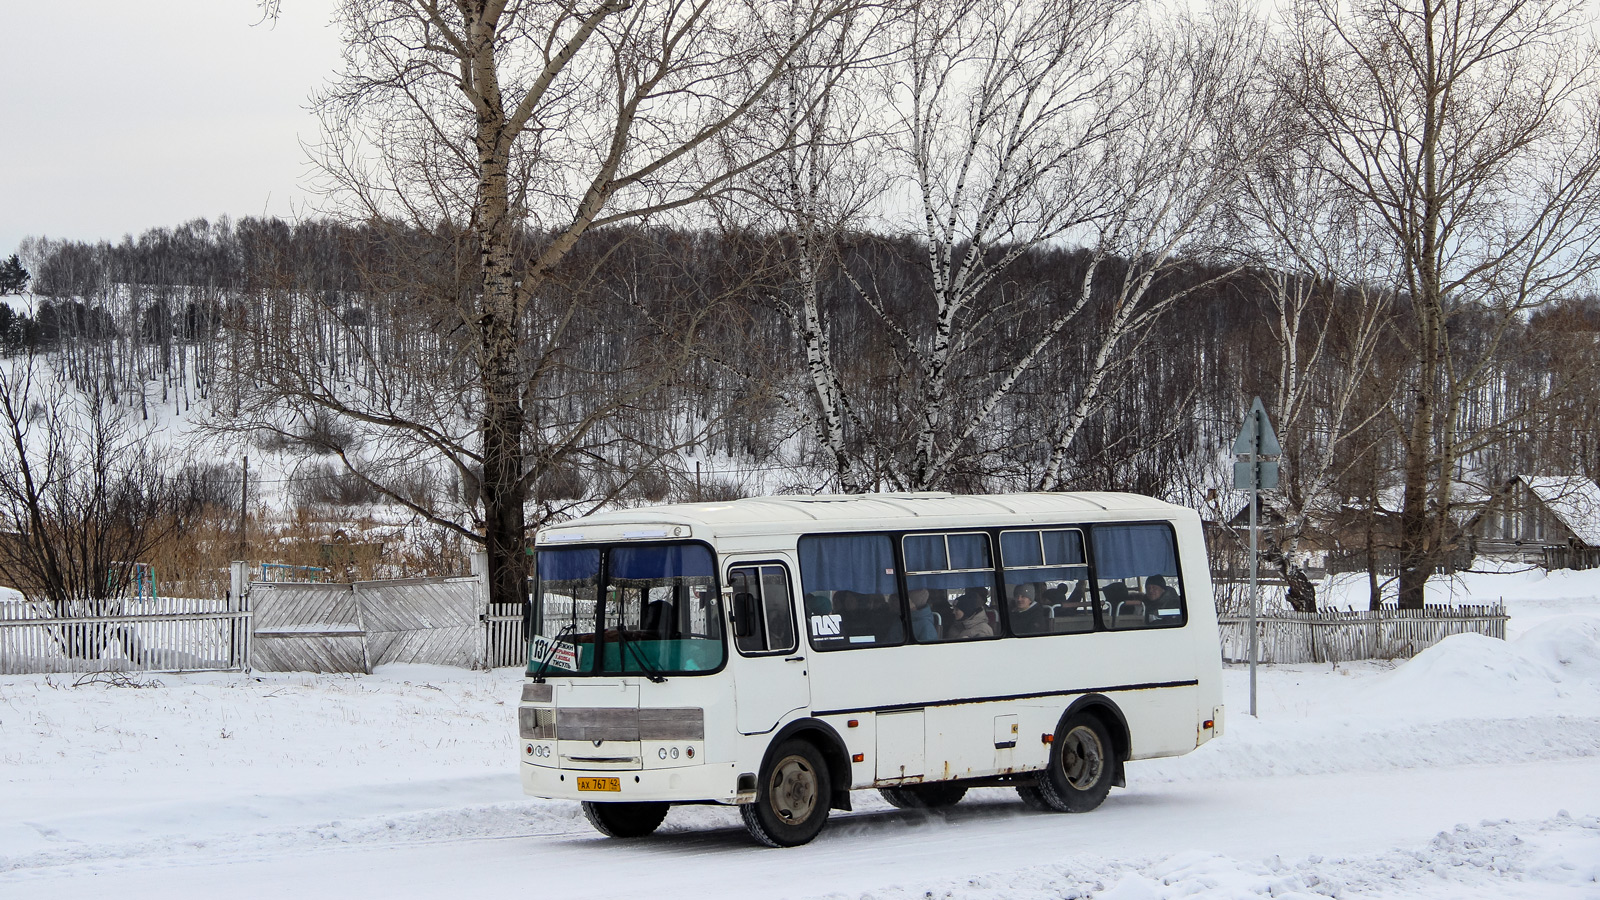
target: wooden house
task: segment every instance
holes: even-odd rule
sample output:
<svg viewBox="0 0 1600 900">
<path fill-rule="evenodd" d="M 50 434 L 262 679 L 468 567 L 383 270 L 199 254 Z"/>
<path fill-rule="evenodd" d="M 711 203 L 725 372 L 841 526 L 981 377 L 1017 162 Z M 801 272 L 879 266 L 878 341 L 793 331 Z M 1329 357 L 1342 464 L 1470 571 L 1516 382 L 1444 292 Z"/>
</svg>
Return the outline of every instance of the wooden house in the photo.
<svg viewBox="0 0 1600 900">
<path fill-rule="evenodd" d="M 1467 524 L 1478 554 L 1537 563 L 1544 558 L 1546 548 L 1564 548 L 1577 550 L 1600 548 L 1600 486 L 1584 476 L 1538 476 L 1522 475 L 1508 480 Z"/>
</svg>

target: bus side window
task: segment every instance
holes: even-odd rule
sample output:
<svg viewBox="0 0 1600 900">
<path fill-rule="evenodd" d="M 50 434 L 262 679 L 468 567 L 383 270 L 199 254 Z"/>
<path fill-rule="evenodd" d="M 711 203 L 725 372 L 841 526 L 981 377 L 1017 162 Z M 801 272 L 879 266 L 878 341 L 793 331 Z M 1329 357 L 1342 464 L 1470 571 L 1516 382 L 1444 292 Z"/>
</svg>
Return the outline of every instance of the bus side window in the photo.
<svg viewBox="0 0 1600 900">
<path fill-rule="evenodd" d="M 907 573 L 912 635 L 919 643 L 999 637 L 995 583 L 989 535 L 983 532 L 906 534 L 902 544 Z"/>
<path fill-rule="evenodd" d="M 904 641 L 904 622 L 892 541 L 887 534 L 864 533 L 858 534 L 802 536 L 798 543 L 801 582 L 806 601 L 808 631 L 812 647 L 819 650 L 898 645 Z"/>
<path fill-rule="evenodd" d="M 786 570 L 780 566 L 763 566 L 761 570 L 762 606 L 767 628 L 769 651 L 791 652 L 796 649 L 796 635 L 793 604 Z"/>
<path fill-rule="evenodd" d="M 1186 621 L 1186 608 L 1177 561 L 1176 548 L 1171 527 L 1164 524 L 1094 526 L 1091 533 L 1098 583 L 1101 594 L 1101 611 L 1106 627 L 1115 630 L 1182 626 Z"/>
<path fill-rule="evenodd" d="M 1000 544 L 1011 633 L 1020 636 L 1047 634 L 1091 632 L 1095 628 L 1082 530 L 1076 529 L 1002 531 Z"/>
<path fill-rule="evenodd" d="M 735 634 L 738 651 L 745 654 L 793 651 L 796 645 L 793 612 L 787 575 L 783 567 L 774 565 L 733 568 L 728 575 L 733 594 L 733 612 L 743 633 Z"/>
</svg>

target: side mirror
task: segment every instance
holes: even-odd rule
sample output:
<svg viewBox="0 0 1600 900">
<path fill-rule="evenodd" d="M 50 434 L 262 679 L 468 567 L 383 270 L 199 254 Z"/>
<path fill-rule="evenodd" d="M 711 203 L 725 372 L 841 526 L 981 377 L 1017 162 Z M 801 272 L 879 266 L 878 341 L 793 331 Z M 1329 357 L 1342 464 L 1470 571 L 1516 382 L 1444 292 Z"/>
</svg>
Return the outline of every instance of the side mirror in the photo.
<svg viewBox="0 0 1600 900">
<path fill-rule="evenodd" d="M 748 637 L 756 633 L 756 625 L 758 613 L 755 596 L 747 592 L 735 592 L 733 596 L 730 611 L 732 619 L 733 632 L 735 637 Z"/>
</svg>

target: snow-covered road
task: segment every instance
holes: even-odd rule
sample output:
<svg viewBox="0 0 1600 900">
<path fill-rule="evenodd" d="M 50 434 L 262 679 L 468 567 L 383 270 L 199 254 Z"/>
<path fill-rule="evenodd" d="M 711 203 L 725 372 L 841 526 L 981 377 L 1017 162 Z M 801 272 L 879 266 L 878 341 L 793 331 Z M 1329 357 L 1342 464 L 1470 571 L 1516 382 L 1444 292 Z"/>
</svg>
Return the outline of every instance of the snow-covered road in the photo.
<svg viewBox="0 0 1600 900">
<path fill-rule="evenodd" d="M 580 898 L 648 897 L 661 898 L 924 895 L 932 888 L 965 896 L 1062 896 L 1062 888 L 1094 889 L 1199 862 L 1214 880 L 1220 869 L 1245 883 L 1215 886 L 1271 895 L 1273 885 L 1361 893 L 1363 888 L 1406 896 L 1438 882 L 1437 863 L 1462 870 L 1449 895 L 1516 896 L 1519 884 L 1532 890 L 1526 896 L 1557 896 L 1560 882 L 1529 884 L 1508 878 L 1531 843 L 1569 841 L 1600 866 L 1600 821 L 1560 816 L 1566 806 L 1600 813 L 1600 766 L 1589 760 L 1325 776 L 1264 777 L 1197 784 L 1157 784 L 1116 792 L 1102 809 L 1086 817 L 1029 813 L 1004 791 L 985 791 L 946 814 L 910 813 L 879 808 L 842 816 L 812 845 L 779 852 L 754 848 L 727 810 L 677 810 L 669 829 L 651 839 L 622 844 L 599 837 L 580 822 L 559 830 L 488 837 L 407 833 L 395 840 L 324 841 L 321 846 L 257 847 L 210 843 L 204 848 L 173 847 L 159 854 L 10 873 L 0 884 L 6 897 L 168 899 L 175 897 L 285 898 L 521 896 Z M 1600 886 L 1573 870 L 1570 897 L 1600 896 Z M 1289 862 L 1280 873 L 1247 865 L 1275 857 Z M 1462 822 L 1471 825 L 1438 848 L 1430 843 Z M 1206 879 L 1192 873 L 1185 879 L 1202 888 Z"/>
<path fill-rule="evenodd" d="M 156 676 L 144 690 L 41 677 L 0 678 L 0 898 L 289 898 L 527 896 L 543 898 L 814 897 L 930 898 L 1445 897 L 1600 898 L 1600 619 L 1548 610 L 1505 642 L 1467 636 L 1451 639 L 1404 665 L 1274 667 L 1262 670 L 1260 720 L 1245 717 L 1248 679 L 1241 668 L 1225 673 L 1231 718 L 1227 736 L 1186 757 L 1130 764 L 1128 785 L 1093 814 L 1068 816 L 1028 812 L 1007 790 L 980 790 L 947 813 L 890 810 L 874 793 L 856 793 L 857 812 L 839 815 L 814 844 L 784 851 L 754 848 L 727 807 L 677 807 L 653 838 L 624 843 L 596 836 L 574 805 L 520 797 L 510 736 L 519 673 L 397 667 L 366 678 L 294 675 Z"/>
</svg>

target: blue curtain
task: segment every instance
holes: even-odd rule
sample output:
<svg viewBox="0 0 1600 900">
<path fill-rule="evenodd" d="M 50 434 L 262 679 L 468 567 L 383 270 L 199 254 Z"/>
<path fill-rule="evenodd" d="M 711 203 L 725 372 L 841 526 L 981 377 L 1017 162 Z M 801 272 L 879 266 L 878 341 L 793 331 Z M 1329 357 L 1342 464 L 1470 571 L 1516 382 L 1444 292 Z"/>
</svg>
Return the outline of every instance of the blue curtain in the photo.
<svg viewBox="0 0 1600 900">
<path fill-rule="evenodd" d="M 1003 532 L 1001 536 L 1002 558 L 1003 564 L 1008 567 L 1033 566 L 1043 565 L 1038 531 Z"/>
<path fill-rule="evenodd" d="M 891 539 L 886 535 L 869 535 L 808 536 L 801 538 L 798 546 L 803 587 L 805 592 L 846 590 L 869 594 L 897 595 Z"/>
<path fill-rule="evenodd" d="M 1167 525 L 1146 525 L 1093 526 L 1091 533 L 1095 557 L 1096 573 L 1098 579 L 1118 579 L 1153 575 L 1176 576 L 1178 572 L 1175 549 L 1171 530 Z"/>
<path fill-rule="evenodd" d="M 537 576 L 544 581 L 562 581 L 592 579 L 598 575 L 600 556 L 600 550 L 592 548 L 572 548 L 570 549 L 540 550 L 537 554 Z"/>
<path fill-rule="evenodd" d="M 1081 564 L 1085 562 L 1081 533 L 1077 531 L 1064 531 L 1042 531 L 1045 562 L 1052 566 Z"/>
<path fill-rule="evenodd" d="M 979 569 L 992 568 L 987 534 L 963 534 L 949 536 L 950 569 Z"/>
<path fill-rule="evenodd" d="M 715 573 L 711 553 L 704 546 L 697 544 L 671 544 L 669 545 L 614 547 L 610 552 L 610 577 L 614 579 L 661 579 L 679 577 L 711 577 Z"/>
<path fill-rule="evenodd" d="M 943 535 L 909 535 L 904 538 L 904 551 L 907 570 L 911 572 L 920 572 L 941 571 L 949 568 Z"/>
</svg>

